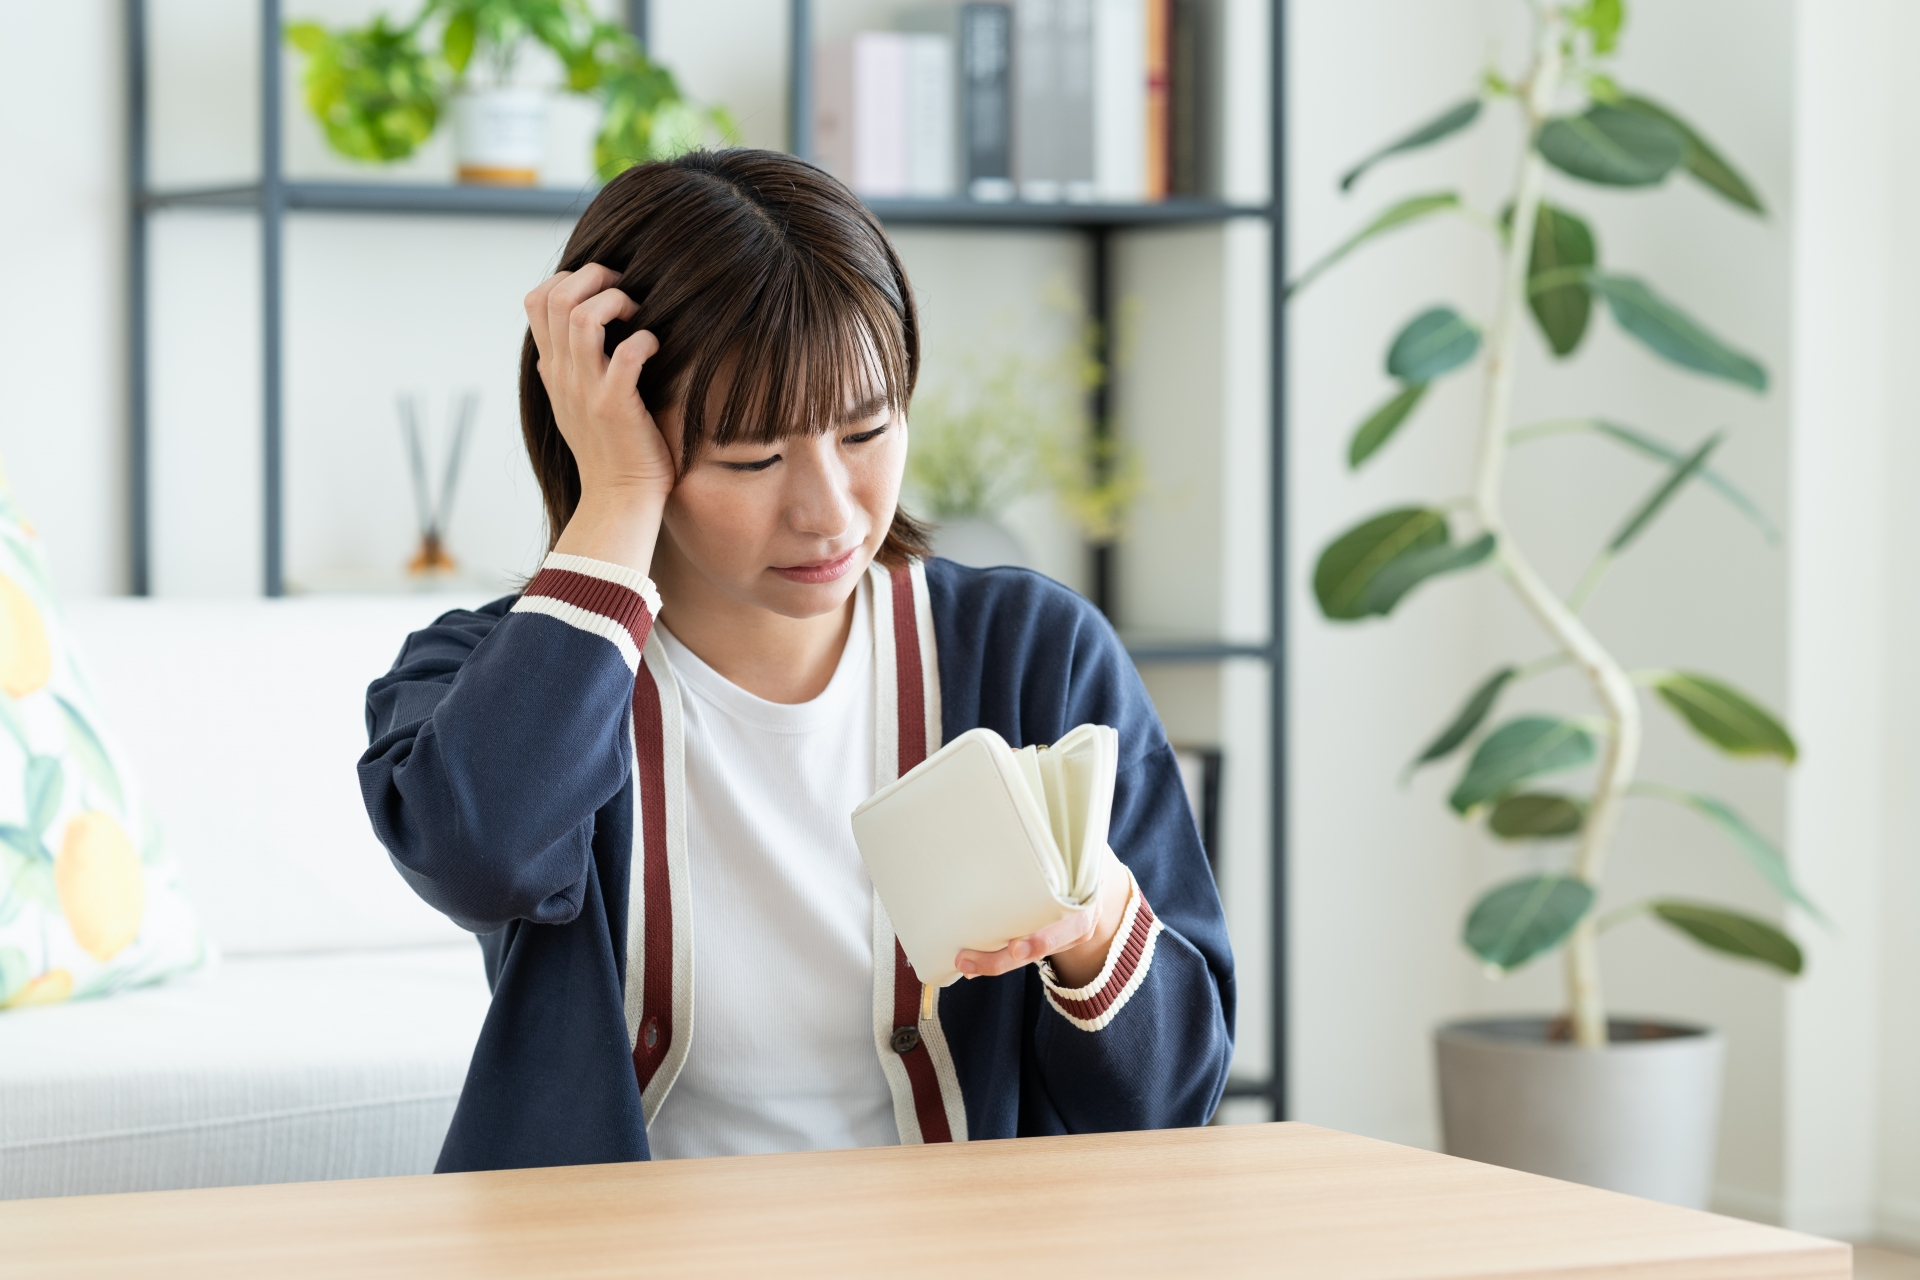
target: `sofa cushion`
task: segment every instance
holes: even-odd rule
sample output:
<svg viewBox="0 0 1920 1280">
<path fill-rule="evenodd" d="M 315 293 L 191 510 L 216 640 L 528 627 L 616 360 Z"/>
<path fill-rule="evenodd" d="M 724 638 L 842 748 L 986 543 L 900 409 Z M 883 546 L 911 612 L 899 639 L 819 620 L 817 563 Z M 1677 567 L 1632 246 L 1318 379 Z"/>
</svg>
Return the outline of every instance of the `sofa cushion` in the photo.
<svg viewBox="0 0 1920 1280">
<path fill-rule="evenodd" d="M 233 958 L 212 971 L 103 1002 L 68 1005 L 0 1019 L 0 1199 L 430 1173 L 442 1142 L 488 1002 L 480 952 L 470 941 L 464 945 L 324 955 Z"/>
<path fill-rule="evenodd" d="M 106 709 L 97 701 L 59 611 L 38 540 L 0 481 L 0 1008 L 53 1003 L 148 983 L 203 963 L 209 954 L 194 913 L 181 893 L 152 819 L 115 743 Z"/>
<path fill-rule="evenodd" d="M 452 608 L 481 601 L 423 595 L 390 597 L 308 597 L 288 599 L 99 599 L 70 601 L 69 614 L 128 750 L 180 864 L 182 879 L 212 936 L 228 955 L 418 945 L 457 941 L 467 936 L 412 894 L 373 835 L 359 791 L 355 763 L 366 747 L 365 686 L 389 668 L 407 635 Z"/>
</svg>

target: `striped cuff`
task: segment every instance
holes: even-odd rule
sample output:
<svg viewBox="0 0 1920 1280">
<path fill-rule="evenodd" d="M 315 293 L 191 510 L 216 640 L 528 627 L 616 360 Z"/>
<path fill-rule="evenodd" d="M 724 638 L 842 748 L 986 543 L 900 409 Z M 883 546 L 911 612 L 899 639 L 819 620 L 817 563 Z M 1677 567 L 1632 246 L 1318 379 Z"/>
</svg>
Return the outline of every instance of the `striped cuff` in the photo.
<svg viewBox="0 0 1920 1280">
<path fill-rule="evenodd" d="M 645 574 L 617 564 L 552 551 L 511 611 L 543 614 L 609 640 L 619 650 L 630 672 L 637 671 L 640 655 L 662 603 L 655 586 Z"/>
<path fill-rule="evenodd" d="M 1128 871 L 1131 884 L 1128 904 L 1102 969 L 1092 982 L 1081 988 L 1067 988 L 1059 984 L 1051 962 L 1042 961 L 1039 970 L 1048 1002 L 1074 1026 L 1084 1031 L 1098 1031 L 1109 1024 L 1143 983 L 1150 967 L 1157 939 L 1164 929 Z"/>
</svg>

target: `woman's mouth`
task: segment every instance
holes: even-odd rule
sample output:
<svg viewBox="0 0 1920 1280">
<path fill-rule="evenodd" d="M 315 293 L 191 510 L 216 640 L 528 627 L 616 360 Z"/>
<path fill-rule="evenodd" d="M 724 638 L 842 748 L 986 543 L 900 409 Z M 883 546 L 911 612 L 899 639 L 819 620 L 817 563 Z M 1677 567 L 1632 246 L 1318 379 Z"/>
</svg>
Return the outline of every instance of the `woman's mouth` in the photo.
<svg viewBox="0 0 1920 1280">
<path fill-rule="evenodd" d="M 845 575 L 852 567 L 859 549 L 855 547 L 833 559 L 788 566 L 773 566 L 773 571 L 789 581 L 812 585 L 828 583 Z"/>
</svg>

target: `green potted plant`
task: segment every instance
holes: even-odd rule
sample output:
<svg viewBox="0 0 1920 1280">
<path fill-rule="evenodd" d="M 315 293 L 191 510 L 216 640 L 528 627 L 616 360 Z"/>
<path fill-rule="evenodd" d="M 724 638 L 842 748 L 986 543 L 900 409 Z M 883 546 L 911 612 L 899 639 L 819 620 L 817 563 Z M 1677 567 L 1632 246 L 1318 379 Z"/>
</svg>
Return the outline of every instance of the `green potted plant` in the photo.
<svg viewBox="0 0 1920 1280">
<path fill-rule="evenodd" d="M 1528 63 L 1516 79 L 1489 70 L 1475 94 L 1358 163 L 1340 182 L 1349 191 L 1374 164 L 1460 133 L 1492 106 L 1518 112 L 1522 125 L 1511 193 L 1504 208 L 1476 213 L 1452 190 L 1416 196 L 1386 208 L 1294 282 L 1293 293 L 1372 238 L 1426 219 L 1462 214 L 1484 227 L 1499 249 L 1494 315 L 1479 323 L 1449 305 L 1427 309 L 1400 328 L 1386 355 L 1393 391 L 1352 433 L 1347 463 L 1359 469 L 1408 423 L 1435 380 L 1477 367 L 1485 387 L 1471 491 L 1440 503 L 1409 505 L 1373 515 L 1334 539 L 1319 556 L 1312 585 L 1324 617 L 1349 624 L 1387 615 L 1421 583 L 1444 574 L 1493 568 L 1542 630 L 1547 652 L 1493 670 L 1409 765 L 1408 772 L 1466 753 L 1448 805 L 1501 840 L 1561 842 L 1548 870 L 1497 883 L 1469 911 L 1462 941 L 1491 973 L 1508 973 L 1558 949 L 1566 974 L 1567 1006 L 1559 1016 L 1456 1023 L 1436 1033 L 1444 1137 L 1449 1152 L 1673 1201 L 1704 1204 L 1711 1172 L 1721 1053 L 1719 1037 L 1708 1029 L 1609 1019 L 1602 998 L 1596 941 L 1604 930 L 1645 914 L 1710 949 L 1797 975 L 1801 949 L 1776 925 L 1720 905 L 1666 898 L 1602 907 L 1603 874 L 1622 805 L 1638 797 L 1684 805 L 1714 827 L 1783 899 L 1811 912 L 1779 849 L 1722 800 L 1637 777 L 1644 699 L 1658 701 L 1715 750 L 1793 762 L 1795 741 L 1776 715 L 1722 679 L 1689 671 L 1625 669 L 1581 615 L 1603 575 L 1681 493 L 1705 485 L 1774 537 L 1765 515 L 1710 464 L 1722 433 L 1683 446 L 1618 422 L 1578 419 L 1517 426 L 1511 421 L 1517 345 L 1528 314 L 1554 356 L 1571 357 L 1601 310 L 1655 356 L 1750 393 L 1765 393 L 1768 373 L 1639 278 L 1604 264 L 1590 222 L 1559 202 L 1561 182 L 1648 191 L 1683 173 L 1750 216 L 1764 213 L 1756 191 L 1700 133 L 1665 107 L 1622 88 L 1607 71 L 1624 21 L 1622 0 L 1527 0 L 1535 31 Z M 1502 514 L 1503 467 L 1509 448 L 1572 433 L 1590 434 L 1649 459 L 1663 471 L 1566 595 L 1536 571 Z M 1532 676 L 1569 666 L 1583 676 L 1596 706 L 1589 717 L 1524 712 L 1498 719 Z M 1569 790 L 1542 784 L 1547 778 L 1591 768 L 1591 782 Z"/>
<path fill-rule="evenodd" d="M 306 102 L 334 151 L 358 162 L 389 163 L 410 156 L 451 112 L 461 182 L 534 185 L 544 151 L 547 91 L 517 81 L 521 57 L 533 43 L 546 47 L 564 67 L 566 92 L 596 96 L 603 104 L 603 124 L 595 144 L 595 167 L 602 180 L 637 162 L 669 156 L 714 141 L 735 142 L 739 133 L 725 108 L 696 106 L 684 97 L 670 72 L 651 61 L 627 31 L 596 18 L 583 0 L 427 0 L 411 19 L 399 24 L 383 13 L 362 26 L 330 29 L 314 22 L 289 23 L 285 37 L 306 59 L 304 82 Z"/>
<path fill-rule="evenodd" d="M 934 550 L 941 556 L 974 566 L 1030 564 L 1026 549 L 1001 518 L 1016 498 L 1050 489 L 1065 513 L 1092 543 L 1112 542 L 1121 534 L 1127 512 L 1145 486 L 1138 457 L 1113 437 L 1095 432 L 1086 412 L 1086 398 L 1106 380 L 1106 368 L 1098 354 L 1098 334 L 1092 320 L 1079 316 L 1077 337 L 1045 362 L 1010 353 L 987 363 L 974 356 L 960 360 L 958 379 L 917 393 L 911 415 L 911 442 L 906 483 L 914 504 L 934 521 Z M 1077 315 L 1079 308 L 1062 285 L 1050 290 L 1054 306 Z"/>
</svg>

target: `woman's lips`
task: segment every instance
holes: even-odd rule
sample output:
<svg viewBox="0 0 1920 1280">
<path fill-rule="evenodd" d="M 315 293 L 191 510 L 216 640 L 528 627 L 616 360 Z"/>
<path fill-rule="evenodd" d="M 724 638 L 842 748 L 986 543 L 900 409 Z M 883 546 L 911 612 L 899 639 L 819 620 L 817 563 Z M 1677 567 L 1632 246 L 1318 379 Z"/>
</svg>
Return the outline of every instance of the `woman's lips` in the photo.
<svg viewBox="0 0 1920 1280">
<path fill-rule="evenodd" d="M 833 581 L 844 575 L 852 566 L 859 548 L 855 547 L 834 559 L 790 566 L 774 566 L 773 571 L 790 581 L 805 584 L 821 584 Z"/>
</svg>

